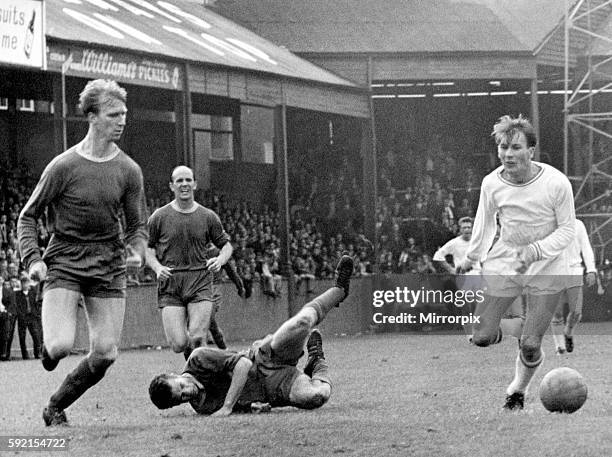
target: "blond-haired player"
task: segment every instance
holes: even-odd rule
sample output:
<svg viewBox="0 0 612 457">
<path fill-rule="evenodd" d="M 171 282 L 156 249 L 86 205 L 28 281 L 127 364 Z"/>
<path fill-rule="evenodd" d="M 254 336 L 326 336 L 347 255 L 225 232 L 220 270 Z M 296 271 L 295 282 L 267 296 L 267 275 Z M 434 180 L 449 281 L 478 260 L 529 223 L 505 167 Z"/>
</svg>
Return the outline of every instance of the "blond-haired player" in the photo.
<svg viewBox="0 0 612 457">
<path fill-rule="evenodd" d="M 528 295 L 528 309 L 520 337 L 520 347 L 515 366 L 515 377 L 507 389 L 505 409 L 522 409 L 527 386 L 544 358 L 541 348 L 542 338 L 550 323 L 569 272 L 566 250 L 574 237 L 575 214 L 571 184 L 565 175 L 549 165 L 532 160 L 537 142 L 535 130 L 529 121 L 521 116 L 514 118 L 505 115 L 495 124 L 493 132 L 501 165 L 482 180 L 479 203 L 467 257 L 460 269 L 467 270 L 475 263 L 481 260 L 483 277 L 487 285 L 485 300 L 477 304 L 476 315 L 480 317 L 480 323 L 475 324 L 473 342 L 478 346 L 488 346 L 501 340 L 500 321 L 509 306 L 523 293 Z M 501 228 L 499 239 L 493 245 L 496 229 L 496 214 Z"/>
</svg>

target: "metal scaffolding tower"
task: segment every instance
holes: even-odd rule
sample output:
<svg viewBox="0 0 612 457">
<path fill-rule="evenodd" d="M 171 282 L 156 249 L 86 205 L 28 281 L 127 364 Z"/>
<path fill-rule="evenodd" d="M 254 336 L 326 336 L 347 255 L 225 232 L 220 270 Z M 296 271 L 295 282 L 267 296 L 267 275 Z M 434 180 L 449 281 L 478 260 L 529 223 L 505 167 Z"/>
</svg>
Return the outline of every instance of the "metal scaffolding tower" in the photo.
<svg viewBox="0 0 612 457">
<path fill-rule="evenodd" d="M 566 0 L 565 33 L 564 142 L 564 171 L 574 183 L 576 215 L 585 222 L 598 263 L 602 263 L 605 258 L 612 259 L 612 76 L 612 0 L 570 0 Z M 573 166 L 569 165 L 570 151 L 573 159 Z"/>
</svg>

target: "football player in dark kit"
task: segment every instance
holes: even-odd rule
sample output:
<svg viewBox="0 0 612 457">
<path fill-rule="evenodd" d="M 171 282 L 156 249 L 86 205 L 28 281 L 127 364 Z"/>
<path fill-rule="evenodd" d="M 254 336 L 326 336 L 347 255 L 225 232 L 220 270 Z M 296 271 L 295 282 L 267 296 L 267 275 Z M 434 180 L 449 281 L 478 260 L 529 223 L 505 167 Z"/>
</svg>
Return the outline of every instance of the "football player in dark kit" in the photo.
<svg viewBox="0 0 612 457">
<path fill-rule="evenodd" d="M 170 187 L 175 196 L 173 201 L 154 212 L 148 220 L 149 240 L 145 261 L 156 274 L 159 282 L 158 297 L 159 306 L 162 310 L 162 322 L 167 339 L 174 352 L 184 352 L 186 359 L 193 349 L 206 344 L 206 338 L 213 310 L 213 276 L 228 262 L 233 250 L 229 236 L 224 230 L 218 215 L 213 211 L 197 203 L 194 199 L 194 192 L 197 186 L 192 170 L 185 166 L 177 166 L 172 173 Z M 216 256 L 210 258 L 208 246 L 211 242 L 220 250 Z"/>
<path fill-rule="evenodd" d="M 327 402 L 331 393 L 331 382 L 328 371 L 328 366 L 323 354 L 321 334 L 314 327 L 324 320 L 327 314 L 348 296 L 351 275 L 354 267 L 352 258 L 343 254 L 336 269 L 336 285 L 307 304 L 295 315 L 281 325 L 275 333 L 253 343 L 248 351 L 239 352 L 209 348 L 200 348 L 193 351 L 182 374 L 162 374 L 155 377 L 149 387 L 150 398 L 157 408 L 166 409 L 188 401 L 198 414 L 211 414 L 215 417 L 227 416 L 236 411 L 248 411 L 253 403 L 268 403 L 271 407 L 292 406 L 304 409 L 312 409 L 320 407 Z M 303 371 L 295 367 L 303 354 L 305 342 L 308 353 L 308 361 Z"/>
<path fill-rule="evenodd" d="M 78 300 L 83 294 L 89 330 L 90 352 L 66 378 L 50 399 L 42 414 L 46 425 L 59 425 L 67 422 L 64 410 L 72 404 L 88 389 L 100 381 L 117 356 L 125 312 L 126 266 L 140 266 L 144 256 L 146 241 L 143 181 L 141 168 L 116 145 L 126 125 L 126 91 L 113 81 L 99 79 L 88 83 L 80 95 L 80 105 L 89 125 L 88 132 L 83 140 L 55 158 L 47 165 L 33 193 L 21 213 L 18 222 L 18 235 L 23 261 L 32 279 L 45 281 L 42 306 L 43 344 L 42 365 L 48 371 L 54 370 L 60 359 L 69 355 L 75 341 Z M 38 245 L 36 223 L 46 208 L 51 237 L 42 259 Z"/>
</svg>

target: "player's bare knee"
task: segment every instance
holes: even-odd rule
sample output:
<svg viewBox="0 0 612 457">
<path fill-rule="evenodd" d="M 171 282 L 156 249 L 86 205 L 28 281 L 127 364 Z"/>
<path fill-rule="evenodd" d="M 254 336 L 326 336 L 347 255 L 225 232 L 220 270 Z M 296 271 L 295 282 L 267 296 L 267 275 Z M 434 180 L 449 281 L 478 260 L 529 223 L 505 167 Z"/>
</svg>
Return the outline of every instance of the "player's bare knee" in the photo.
<svg viewBox="0 0 612 457">
<path fill-rule="evenodd" d="M 307 409 L 314 409 L 319 408 L 325 404 L 329 399 L 330 396 L 329 391 L 325 391 L 321 389 L 313 389 L 312 393 L 303 401 L 302 408 Z"/>
<path fill-rule="evenodd" d="M 102 363 L 111 362 L 108 364 L 111 364 L 117 359 L 118 355 L 118 348 L 116 344 L 112 343 L 103 343 L 95 345 L 91 354 L 91 359 L 103 361 Z"/>
<path fill-rule="evenodd" d="M 327 401 L 328 397 L 327 399 L 323 394 L 315 394 L 305 403 L 304 408 L 307 409 L 314 409 L 319 408 L 324 405 Z"/>
<path fill-rule="evenodd" d="M 173 352 L 178 353 L 182 353 L 188 346 L 189 341 L 188 340 L 188 339 L 186 335 L 183 337 L 169 336 L 168 338 L 168 342 Z"/>
<path fill-rule="evenodd" d="M 90 352 L 91 356 L 102 359 L 116 360 L 118 353 L 118 343 L 114 337 L 108 334 L 98 334 L 93 337 L 91 341 L 91 348 Z"/>
<path fill-rule="evenodd" d="M 114 363 L 117 357 L 118 351 L 116 350 L 108 353 L 103 354 L 94 352 L 90 353 L 88 357 L 89 367 L 91 371 L 91 375 L 88 380 L 93 384 L 92 385 L 98 382 L 105 376 L 106 372 L 110 366 Z"/>
<path fill-rule="evenodd" d="M 300 330 L 308 330 L 312 327 L 313 323 L 312 318 L 310 314 L 299 312 L 294 318 L 292 323 L 295 330 L 299 331 Z"/>
<path fill-rule="evenodd" d="M 539 360 L 541 356 L 541 341 L 532 337 L 526 337 L 521 340 L 521 352 L 524 359 L 529 362 L 535 362 Z"/>
</svg>

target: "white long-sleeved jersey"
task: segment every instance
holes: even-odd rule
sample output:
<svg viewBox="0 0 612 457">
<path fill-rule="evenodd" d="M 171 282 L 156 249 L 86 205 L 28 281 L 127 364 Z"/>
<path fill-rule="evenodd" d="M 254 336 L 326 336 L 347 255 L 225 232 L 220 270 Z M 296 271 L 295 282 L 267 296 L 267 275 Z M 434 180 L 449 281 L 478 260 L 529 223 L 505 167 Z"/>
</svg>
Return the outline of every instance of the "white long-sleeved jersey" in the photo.
<svg viewBox="0 0 612 457">
<path fill-rule="evenodd" d="M 589 241 L 588 234 L 586 228 L 581 220 L 576 219 L 575 223 L 576 235 L 574 239 L 568 248 L 568 254 L 570 267 L 572 275 L 583 275 L 584 271 L 582 264 L 583 260 L 586 268 L 586 272 L 597 272 L 593 250 Z"/>
<path fill-rule="evenodd" d="M 539 259 L 553 259 L 565 251 L 575 237 L 575 212 L 571 184 L 565 175 L 550 165 L 538 162 L 532 162 L 541 168 L 538 174 L 528 182 L 523 184 L 514 184 L 501 177 L 503 166 L 499 167 L 484 178 L 482 182 L 480 197 L 467 256 L 472 261 L 486 261 L 486 257 L 502 257 L 522 246 L 531 244 L 535 247 Z M 496 213 L 499 217 L 501 231 L 499 239 L 491 250 L 496 231 Z"/>
</svg>

